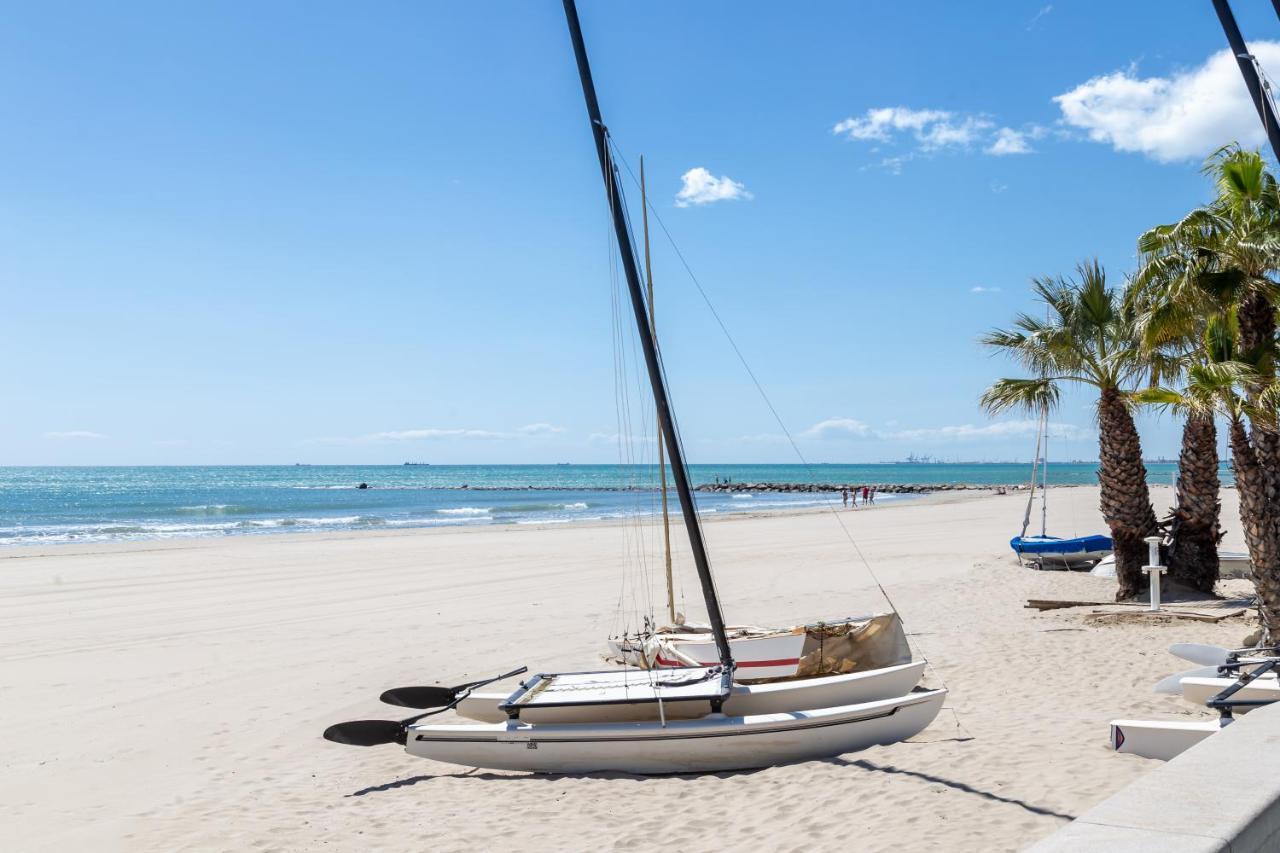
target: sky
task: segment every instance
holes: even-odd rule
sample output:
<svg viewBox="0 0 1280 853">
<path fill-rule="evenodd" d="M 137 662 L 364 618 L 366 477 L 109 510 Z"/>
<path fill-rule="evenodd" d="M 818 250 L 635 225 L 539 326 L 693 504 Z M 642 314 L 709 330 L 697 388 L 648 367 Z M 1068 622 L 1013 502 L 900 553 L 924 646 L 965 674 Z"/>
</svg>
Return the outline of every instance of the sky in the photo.
<svg viewBox="0 0 1280 853">
<path fill-rule="evenodd" d="M 0 358 L 0 464 L 540 463 L 618 461 L 613 278 L 606 203 L 560 3 L 6 3 L 0 39 Z M 1034 310 L 1029 278 L 1071 273 L 1076 263 L 1097 256 L 1118 288 L 1135 265 L 1137 235 L 1208 200 L 1203 157 L 1231 140 L 1256 147 L 1264 138 L 1209 2 L 806 3 L 716 2 L 650 4 L 580 0 L 580 14 L 606 124 L 631 167 L 644 154 L 651 201 L 804 456 L 812 462 L 878 462 L 920 453 L 961 460 L 1030 459 L 1035 426 L 1019 416 L 986 417 L 976 400 L 990 381 L 1018 370 L 975 343 L 981 332 Z M 659 333 L 685 446 L 693 462 L 795 462 L 796 454 L 660 230 L 653 255 Z M 1053 418 L 1058 458 L 1097 458 L 1091 395 L 1069 392 Z M 1269 4 L 1236 2 L 1238 21 L 1264 69 L 1280 75 L 1280 24 Z M 1176 456 L 1180 428 L 1170 416 L 1144 415 L 1139 422 L 1147 456 Z"/>
</svg>

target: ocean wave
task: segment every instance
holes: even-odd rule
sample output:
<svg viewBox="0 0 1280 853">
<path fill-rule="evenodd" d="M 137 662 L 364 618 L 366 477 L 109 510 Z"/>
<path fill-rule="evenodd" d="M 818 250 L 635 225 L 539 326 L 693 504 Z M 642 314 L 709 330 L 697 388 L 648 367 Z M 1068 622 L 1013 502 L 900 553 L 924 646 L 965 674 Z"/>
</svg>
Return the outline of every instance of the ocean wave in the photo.
<svg viewBox="0 0 1280 853">
<path fill-rule="evenodd" d="M 493 508 L 487 507 L 459 507 L 457 508 L 447 508 L 434 510 L 439 514 L 453 516 L 486 516 L 491 514 Z"/>
<path fill-rule="evenodd" d="M 735 500 L 749 500 L 754 499 L 755 496 L 752 494 L 742 494 L 736 493 L 731 496 Z"/>
</svg>

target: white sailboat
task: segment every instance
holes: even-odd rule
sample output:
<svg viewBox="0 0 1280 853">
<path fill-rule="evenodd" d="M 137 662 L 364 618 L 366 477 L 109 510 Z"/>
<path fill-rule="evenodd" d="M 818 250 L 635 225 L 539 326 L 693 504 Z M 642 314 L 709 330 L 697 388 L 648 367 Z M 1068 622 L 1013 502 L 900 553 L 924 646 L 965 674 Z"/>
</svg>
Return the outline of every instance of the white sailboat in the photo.
<svg viewBox="0 0 1280 853">
<path fill-rule="evenodd" d="M 402 720 L 363 720 L 337 724 L 324 731 L 326 740 L 360 746 L 399 743 L 412 755 L 473 767 L 541 772 L 622 771 L 640 773 L 698 772 L 753 768 L 830 756 L 909 738 L 933 722 L 947 691 L 912 689 L 921 672 L 910 665 L 892 673 L 879 671 L 742 688 L 734 685 L 735 662 L 722 614 L 637 270 L 616 170 L 592 81 L 574 0 L 563 0 L 641 346 L 701 588 L 717 658 L 714 666 L 692 666 L 672 671 L 611 670 L 603 672 L 537 674 L 496 704 L 475 691 L 487 684 L 525 672 L 525 667 L 492 679 L 451 687 L 407 687 L 385 692 L 382 699 L 392 704 L 433 710 Z M 477 724 L 423 724 L 422 719 L 464 706 L 486 720 L 501 711 L 505 720 Z"/>
<path fill-rule="evenodd" d="M 1020 562 L 1024 559 L 1041 568 L 1070 568 L 1091 566 L 1111 553 L 1113 545 L 1111 538 L 1100 534 L 1069 538 L 1054 537 L 1047 533 L 1047 496 L 1048 446 L 1049 432 L 1048 407 L 1044 406 L 1041 410 L 1029 488 L 1029 496 L 1020 534 L 1009 541 Z M 1041 533 L 1037 536 L 1027 536 L 1037 489 L 1041 492 Z"/>
</svg>

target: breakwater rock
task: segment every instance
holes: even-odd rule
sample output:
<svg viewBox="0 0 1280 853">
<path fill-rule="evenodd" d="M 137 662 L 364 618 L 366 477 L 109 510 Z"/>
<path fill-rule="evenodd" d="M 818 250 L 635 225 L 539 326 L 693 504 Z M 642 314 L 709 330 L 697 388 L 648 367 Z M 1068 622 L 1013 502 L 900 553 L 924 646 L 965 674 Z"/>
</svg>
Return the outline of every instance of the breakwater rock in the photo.
<svg viewBox="0 0 1280 853">
<path fill-rule="evenodd" d="M 748 492 L 821 493 L 839 492 L 844 489 L 868 487 L 881 494 L 921 494 L 946 491 L 991 490 L 1001 489 L 1012 490 L 1026 489 L 1026 484 L 977 484 L 955 483 L 911 484 L 894 483 L 882 484 L 863 483 L 851 484 L 812 483 L 743 483 L 734 482 L 703 484 L 694 487 L 696 491 L 725 493 Z"/>
</svg>

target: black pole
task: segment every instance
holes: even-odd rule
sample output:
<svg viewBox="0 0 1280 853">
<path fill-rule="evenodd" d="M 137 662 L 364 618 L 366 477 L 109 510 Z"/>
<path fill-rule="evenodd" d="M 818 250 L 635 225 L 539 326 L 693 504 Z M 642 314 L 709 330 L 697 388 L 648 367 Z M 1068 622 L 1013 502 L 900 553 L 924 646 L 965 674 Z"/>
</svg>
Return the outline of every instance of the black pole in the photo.
<svg viewBox="0 0 1280 853">
<path fill-rule="evenodd" d="M 1280 127 L 1270 101 L 1265 95 L 1262 84 L 1248 49 L 1231 10 L 1228 0 L 1213 0 L 1213 4 L 1233 54 L 1240 69 L 1251 98 L 1268 138 L 1274 156 L 1280 161 Z M 1276 8 L 1280 14 L 1280 6 Z"/>
<path fill-rule="evenodd" d="M 672 413 L 635 261 L 634 253 L 625 219 L 616 171 L 613 165 L 583 40 L 574 0 L 563 0 L 564 8 L 611 211 L 614 226 L 658 416 L 661 426 L 704 599 L 720 659 L 727 671 L 731 671 L 733 662 L 695 506 L 690 482 Z"/>
</svg>

